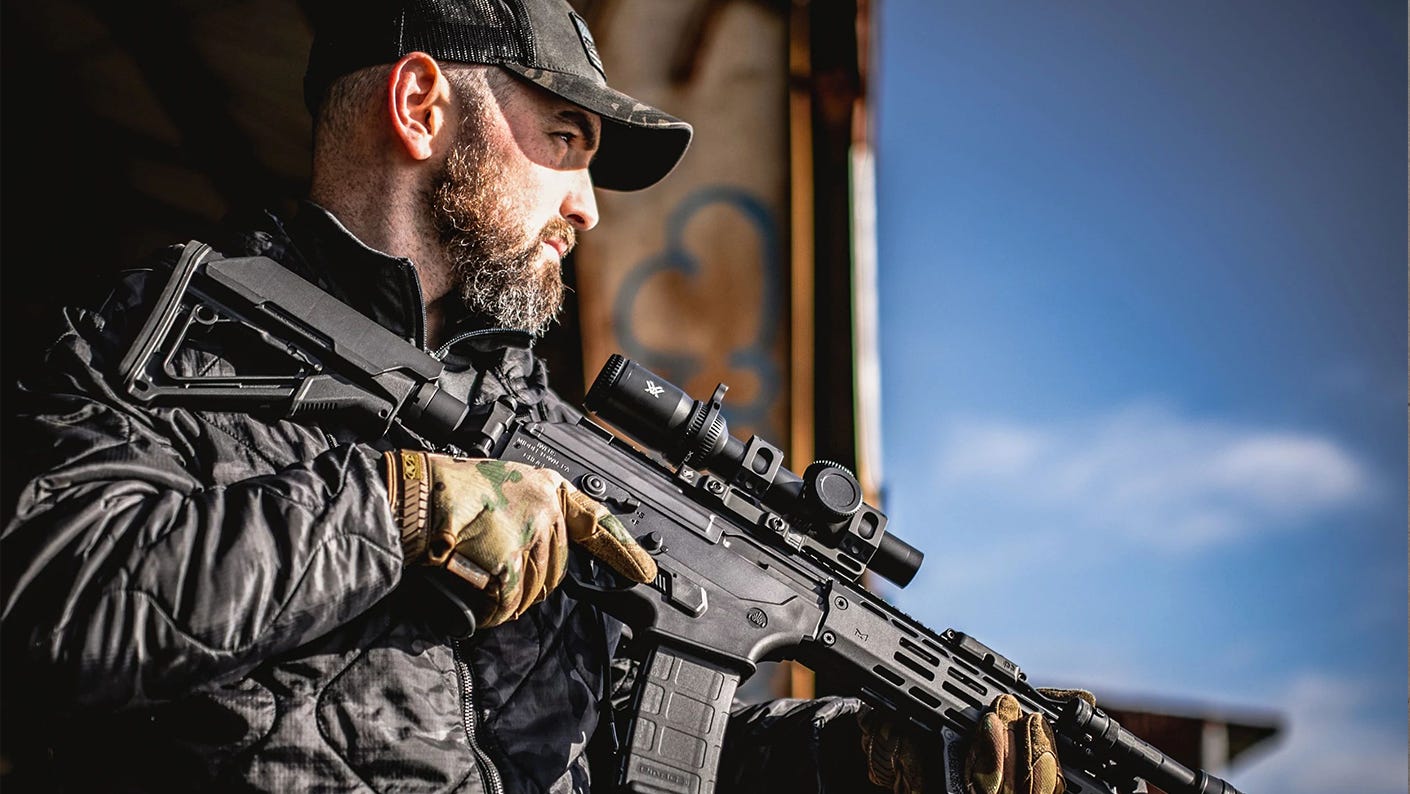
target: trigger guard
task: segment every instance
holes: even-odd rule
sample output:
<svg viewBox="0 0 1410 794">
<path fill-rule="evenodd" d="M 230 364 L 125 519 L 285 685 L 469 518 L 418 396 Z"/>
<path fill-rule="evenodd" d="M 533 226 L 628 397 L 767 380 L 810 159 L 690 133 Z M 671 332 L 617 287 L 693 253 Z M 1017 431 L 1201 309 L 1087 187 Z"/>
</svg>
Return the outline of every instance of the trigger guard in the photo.
<svg viewBox="0 0 1410 794">
<path fill-rule="evenodd" d="M 569 570 L 562 581 L 562 587 L 568 594 L 580 599 L 589 599 L 596 593 L 605 592 L 605 589 L 589 583 L 579 577 L 576 572 Z"/>
<path fill-rule="evenodd" d="M 576 570 L 579 566 L 569 565 L 561 585 L 565 591 L 576 598 L 590 600 L 594 597 L 608 595 L 628 589 L 636 584 L 584 553 L 582 558 L 588 570 L 586 578 Z M 598 583 L 604 578 L 609 579 L 613 585 L 608 586 Z"/>
</svg>

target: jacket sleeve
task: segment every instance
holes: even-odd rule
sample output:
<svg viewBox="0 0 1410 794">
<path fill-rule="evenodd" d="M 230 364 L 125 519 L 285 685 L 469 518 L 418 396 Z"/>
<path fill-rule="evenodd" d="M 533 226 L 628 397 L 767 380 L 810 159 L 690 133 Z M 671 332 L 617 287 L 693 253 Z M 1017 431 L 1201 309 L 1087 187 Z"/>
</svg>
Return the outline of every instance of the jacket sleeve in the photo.
<svg viewBox="0 0 1410 794">
<path fill-rule="evenodd" d="M 233 680 L 268 658 L 309 641 L 366 610 L 391 591 L 401 576 L 401 553 L 375 451 L 365 445 L 321 443 L 319 455 L 254 472 L 220 473 L 223 457 L 192 445 L 217 443 L 194 415 L 162 408 L 159 413 L 125 401 L 98 374 L 116 354 L 101 343 L 105 324 L 118 322 L 115 316 L 69 311 L 69 327 L 46 357 L 42 387 L 23 389 L 20 417 L 12 419 L 7 455 L 23 453 L 18 497 L 0 540 L 4 582 L 3 622 L 6 660 L 20 659 L 55 688 L 55 699 L 89 705 L 122 705 L 162 699 L 194 687 Z M 260 441 L 230 437 L 217 442 L 236 446 Z"/>
</svg>

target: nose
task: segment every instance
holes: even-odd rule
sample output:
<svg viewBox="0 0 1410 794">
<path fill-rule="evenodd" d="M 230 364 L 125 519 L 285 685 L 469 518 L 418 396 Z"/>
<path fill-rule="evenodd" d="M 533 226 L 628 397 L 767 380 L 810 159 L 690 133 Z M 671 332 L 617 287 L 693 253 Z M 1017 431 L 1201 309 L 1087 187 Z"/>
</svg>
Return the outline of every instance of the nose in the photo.
<svg viewBox="0 0 1410 794">
<path fill-rule="evenodd" d="M 573 173 L 570 186 L 560 210 L 560 214 L 573 225 L 577 231 L 588 231 L 597 225 L 599 218 L 591 177 L 586 168 Z"/>
</svg>

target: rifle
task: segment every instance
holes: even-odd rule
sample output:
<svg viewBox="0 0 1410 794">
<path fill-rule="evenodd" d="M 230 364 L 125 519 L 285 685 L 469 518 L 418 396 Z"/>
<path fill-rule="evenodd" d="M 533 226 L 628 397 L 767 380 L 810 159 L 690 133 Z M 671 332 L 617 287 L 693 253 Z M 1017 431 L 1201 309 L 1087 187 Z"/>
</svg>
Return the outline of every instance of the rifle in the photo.
<svg viewBox="0 0 1410 794">
<path fill-rule="evenodd" d="M 1173 794 L 1240 794 L 1230 784 L 1204 771 L 1189 769 L 1081 699 L 1052 700 L 1033 686 L 1017 665 L 963 631 L 929 629 L 866 588 L 862 577 L 868 570 L 904 588 L 918 570 L 924 554 L 887 530 L 887 516 L 866 502 L 856 478 L 843 465 L 815 460 L 800 476 L 784 466 L 781 449 L 755 436 L 744 442 L 731 435 L 721 409 L 727 387 L 721 383 L 708 400 L 697 400 L 635 361 L 613 354 L 585 396 L 583 417 L 575 423 L 531 421 L 505 399 L 477 411 L 438 386 L 442 363 L 272 260 L 263 257 L 221 258 L 199 241 L 187 244 L 152 311 L 119 365 L 119 385 L 139 403 L 255 413 L 293 419 L 332 412 L 352 412 L 388 431 L 399 425 L 454 452 L 551 467 L 618 516 L 656 561 L 660 573 L 653 583 L 601 586 L 569 576 L 563 587 L 628 624 L 643 671 L 635 685 L 627 748 L 621 756 L 617 782 L 625 791 L 710 794 L 735 690 L 765 661 L 793 659 L 830 676 L 874 707 L 888 709 L 943 740 L 944 783 L 949 794 L 964 793 L 962 747 L 986 706 L 1001 692 L 1015 696 L 1025 711 L 1041 713 L 1054 727 L 1068 792 L 1129 794 L 1151 783 Z M 222 328 L 236 331 L 293 362 L 284 371 L 253 375 L 181 375 L 172 362 L 179 351 Z"/>
</svg>

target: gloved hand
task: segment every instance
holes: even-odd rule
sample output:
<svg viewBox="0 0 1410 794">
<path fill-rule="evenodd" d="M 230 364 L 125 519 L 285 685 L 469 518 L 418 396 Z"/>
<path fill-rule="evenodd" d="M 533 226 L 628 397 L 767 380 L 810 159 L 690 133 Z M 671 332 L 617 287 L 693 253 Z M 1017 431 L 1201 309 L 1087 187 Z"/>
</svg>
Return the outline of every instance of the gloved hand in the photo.
<svg viewBox="0 0 1410 794">
<path fill-rule="evenodd" d="M 1003 694 L 996 697 L 969 738 L 965 762 L 964 777 L 969 794 L 1062 794 L 1066 791 L 1052 729 L 1040 714 L 1024 714 L 1013 695 Z M 926 790 L 924 759 L 935 752 L 932 745 L 936 740 L 910 728 L 890 715 L 871 708 L 861 715 L 862 742 L 871 782 L 899 794 L 923 794 Z M 1084 690 L 1039 689 L 1043 694 L 1060 700 L 1079 696 L 1095 706 L 1095 696 Z M 937 781 L 936 790 L 944 792 L 943 782 Z"/>
<path fill-rule="evenodd" d="M 654 560 L 637 544 L 617 518 L 554 471 L 511 461 L 462 458 L 418 451 L 400 450 L 384 454 L 391 508 L 401 530 L 405 564 L 445 567 L 485 594 L 484 614 L 477 615 L 479 627 L 490 627 L 518 617 L 559 585 L 566 570 L 569 540 L 579 544 L 623 576 L 637 582 L 653 582 L 657 572 Z"/>
</svg>

